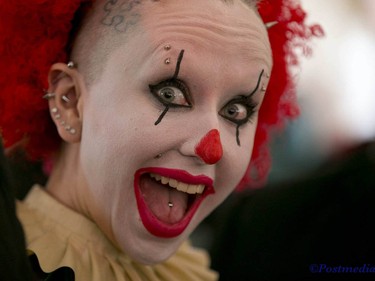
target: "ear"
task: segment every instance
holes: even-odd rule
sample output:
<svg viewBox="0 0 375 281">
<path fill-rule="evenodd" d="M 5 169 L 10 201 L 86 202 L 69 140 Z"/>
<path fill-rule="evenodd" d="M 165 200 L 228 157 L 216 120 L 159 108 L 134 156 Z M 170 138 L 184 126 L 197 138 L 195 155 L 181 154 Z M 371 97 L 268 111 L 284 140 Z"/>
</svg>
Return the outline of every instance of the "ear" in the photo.
<svg viewBox="0 0 375 281">
<path fill-rule="evenodd" d="M 82 128 L 82 95 L 86 90 L 84 82 L 80 73 L 72 65 L 68 65 L 61 63 L 52 64 L 48 77 L 49 85 L 48 93 L 50 94 L 49 103 L 49 107 L 52 119 L 55 124 L 60 137 L 65 141 L 69 143 L 76 143 L 81 140 Z"/>
</svg>

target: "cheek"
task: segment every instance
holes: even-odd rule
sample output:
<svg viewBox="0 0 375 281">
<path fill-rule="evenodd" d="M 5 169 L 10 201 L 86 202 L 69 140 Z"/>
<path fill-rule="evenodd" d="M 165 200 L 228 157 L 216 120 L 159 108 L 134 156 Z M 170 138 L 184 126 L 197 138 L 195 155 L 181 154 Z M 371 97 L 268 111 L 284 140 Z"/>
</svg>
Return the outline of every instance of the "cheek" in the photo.
<svg viewBox="0 0 375 281">
<path fill-rule="evenodd" d="M 220 167 L 220 173 L 218 174 L 217 181 L 220 186 L 225 190 L 225 196 L 229 195 L 237 186 L 242 179 L 246 172 L 249 165 L 253 147 L 254 141 L 255 131 L 256 125 L 251 123 L 251 127 L 247 126 L 247 130 L 243 129 L 240 133 L 241 142 L 241 146 L 238 146 L 234 139 L 229 143 L 226 144 L 222 163 Z"/>
</svg>

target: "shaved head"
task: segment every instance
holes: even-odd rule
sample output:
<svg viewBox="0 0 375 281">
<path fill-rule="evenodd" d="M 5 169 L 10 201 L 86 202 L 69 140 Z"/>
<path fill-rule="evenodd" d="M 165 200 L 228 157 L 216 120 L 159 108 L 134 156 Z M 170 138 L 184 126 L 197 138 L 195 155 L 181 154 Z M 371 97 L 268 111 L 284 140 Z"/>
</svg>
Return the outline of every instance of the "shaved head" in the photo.
<svg viewBox="0 0 375 281">
<path fill-rule="evenodd" d="M 84 15 L 83 19 L 73 39 L 71 53 L 71 59 L 77 64 L 80 71 L 83 75 L 89 88 L 99 78 L 111 52 L 127 43 L 128 40 L 131 40 L 132 36 L 136 36 L 137 32 L 141 32 L 139 23 L 141 22 L 146 8 L 152 11 L 154 5 L 164 5 L 168 1 L 146 0 L 96 0 L 88 10 L 84 13 L 80 13 L 80 16 Z M 231 5 L 238 1 L 246 4 L 246 8 L 250 8 L 258 14 L 256 7 L 258 0 L 221 0 L 221 2 Z M 219 0 L 210 0 L 214 2 Z"/>
</svg>

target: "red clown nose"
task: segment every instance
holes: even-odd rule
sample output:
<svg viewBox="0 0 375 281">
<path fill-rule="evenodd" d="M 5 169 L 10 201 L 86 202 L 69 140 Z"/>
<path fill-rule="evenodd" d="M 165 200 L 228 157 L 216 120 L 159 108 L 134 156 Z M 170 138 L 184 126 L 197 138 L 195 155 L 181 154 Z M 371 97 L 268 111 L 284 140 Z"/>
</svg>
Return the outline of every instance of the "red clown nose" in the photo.
<svg viewBox="0 0 375 281">
<path fill-rule="evenodd" d="M 220 134 L 218 130 L 216 129 L 212 129 L 204 136 L 196 147 L 195 149 L 195 153 L 207 164 L 214 164 L 218 162 L 222 157 L 223 153 L 223 151 L 220 138 Z"/>
</svg>

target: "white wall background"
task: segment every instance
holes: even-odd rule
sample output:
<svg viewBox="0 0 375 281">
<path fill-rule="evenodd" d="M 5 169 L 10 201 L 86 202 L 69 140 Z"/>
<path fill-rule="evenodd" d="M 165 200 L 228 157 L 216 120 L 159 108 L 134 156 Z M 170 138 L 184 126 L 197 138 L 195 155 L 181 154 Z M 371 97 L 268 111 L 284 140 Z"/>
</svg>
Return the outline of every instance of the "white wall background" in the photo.
<svg viewBox="0 0 375 281">
<path fill-rule="evenodd" d="M 281 179 L 291 177 L 303 170 L 313 168 L 330 155 L 352 145 L 374 139 L 375 135 L 375 0 L 301 0 L 302 5 L 308 13 L 307 23 L 320 23 L 325 31 L 325 37 L 313 40 L 314 52 L 310 59 L 303 59 L 298 84 L 298 95 L 302 113 L 300 119 L 292 122 L 282 136 L 277 136 L 274 142 L 274 164 L 271 179 Z"/>
</svg>

